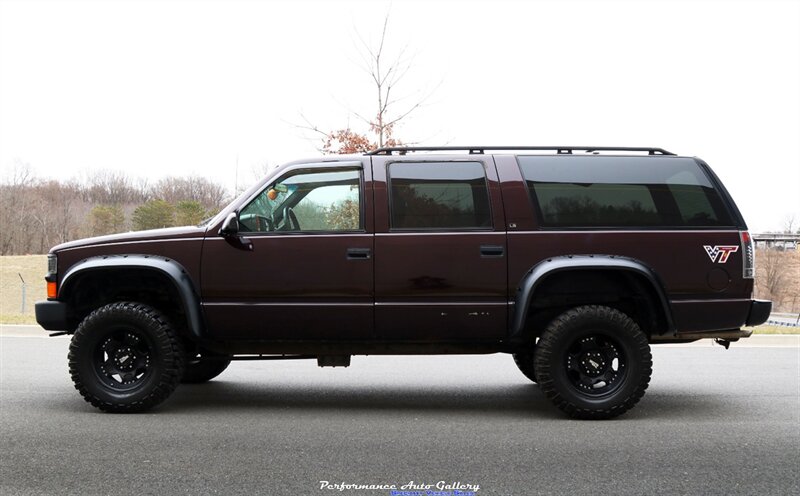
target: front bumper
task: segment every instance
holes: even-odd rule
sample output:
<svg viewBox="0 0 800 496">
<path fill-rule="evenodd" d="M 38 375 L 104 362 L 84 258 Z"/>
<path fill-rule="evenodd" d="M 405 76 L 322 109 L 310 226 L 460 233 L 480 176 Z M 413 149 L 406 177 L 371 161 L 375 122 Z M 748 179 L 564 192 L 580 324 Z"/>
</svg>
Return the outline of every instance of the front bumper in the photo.
<svg viewBox="0 0 800 496">
<path fill-rule="evenodd" d="M 753 300 L 751 303 L 750 309 L 745 326 L 757 326 L 767 321 L 772 309 L 772 302 L 767 300 Z"/>
<path fill-rule="evenodd" d="M 67 312 L 67 306 L 64 302 L 48 300 L 36 302 L 35 307 L 35 312 L 37 323 L 46 330 L 59 331 L 66 331 L 70 330 L 68 325 Z"/>
</svg>

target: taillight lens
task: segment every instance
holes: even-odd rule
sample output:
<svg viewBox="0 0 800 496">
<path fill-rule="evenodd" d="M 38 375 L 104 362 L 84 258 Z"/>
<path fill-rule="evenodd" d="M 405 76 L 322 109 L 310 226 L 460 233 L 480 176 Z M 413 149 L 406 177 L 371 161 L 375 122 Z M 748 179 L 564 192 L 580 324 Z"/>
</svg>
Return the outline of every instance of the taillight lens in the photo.
<svg viewBox="0 0 800 496">
<path fill-rule="evenodd" d="M 748 231 L 740 231 L 740 235 L 742 247 L 743 259 L 743 277 L 746 279 L 754 279 L 755 273 L 755 258 L 753 241 Z"/>
</svg>

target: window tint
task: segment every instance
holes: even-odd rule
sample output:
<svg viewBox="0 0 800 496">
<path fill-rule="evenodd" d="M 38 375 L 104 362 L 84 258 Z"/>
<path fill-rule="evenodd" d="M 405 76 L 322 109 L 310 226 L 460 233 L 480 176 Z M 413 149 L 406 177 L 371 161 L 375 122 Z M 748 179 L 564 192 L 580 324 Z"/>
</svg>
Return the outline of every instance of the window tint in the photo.
<svg viewBox="0 0 800 496">
<path fill-rule="evenodd" d="M 487 229 L 491 227 L 491 220 L 485 172 L 480 162 L 441 162 L 409 163 L 390 163 L 388 171 L 391 195 L 391 228 L 396 229 Z"/>
<path fill-rule="evenodd" d="M 671 227 L 693 226 L 707 227 L 732 225 L 731 218 L 721 199 L 706 175 L 691 158 L 589 156 L 585 157 L 563 157 L 519 156 L 518 160 L 532 197 L 541 214 L 541 224 L 545 227 Z"/>
<path fill-rule="evenodd" d="M 283 177 L 269 186 L 245 207 L 241 211 L 239 217 L 240 229 L 244 232 L 296 231 L 349 231 L 361 229 L 360 170 L 337 170 L 333 171 L 295 172 Z"/>
</svg>

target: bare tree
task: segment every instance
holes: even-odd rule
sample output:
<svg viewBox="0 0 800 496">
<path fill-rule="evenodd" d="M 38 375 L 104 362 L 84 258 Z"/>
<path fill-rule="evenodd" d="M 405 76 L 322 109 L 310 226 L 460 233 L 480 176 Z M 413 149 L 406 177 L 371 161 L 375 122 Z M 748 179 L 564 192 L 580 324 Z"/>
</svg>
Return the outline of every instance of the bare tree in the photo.
<svg viewBox="0 0 800 496">
<path fill-rule="evenodd" d="M 373 90 L 375 106 L 371 112 L 366 113 L 349 111 L 368 128 L 366 132 L 355 132 L 349 124 L 343 128 L 331 131 L 323 130 L 301 113 L 304 124 L 297 126 L 317 135 L 323 141 L 319 149 L 322 153 L 358 153 L 385 146 L 399 146 L 403 144 L 395 135 L 395 130 L 401 122 L 423 106 L 433 93 L 433 90 L 413 98 L 409 95 L 398 95 L 397 88 L 413 67 L 413 57 L 407 55 L 407 46 L 394 55 L 387 53 L 388 30 L 390 17 L 388 12 L 384 19 L 379 41 L 375 45 L 371 45 L 358 33 L 358 48 L 361 61 L 360 67 L 368 74 Z"/>
<path fill-rule="evenodd" d="M 228 197 L 227 191 L 220 185 L 202 177 L 192 176 L 188 177 L 169 177 L 161 179 L 151 188 L 148 196 L 152 199 L 159 199 L 164 200 L 174 205 L 182 201 L 195 201 L 207 209 L 215 210 L 220 208 Z"/>
<path fill-rule="evenodd" d="M 788 214 L 784 219 L 784 233 L 791 234 L 795 232 L 797 225 L 795 214 Z"/>
<path fill-rule="evenodd" d="M 758 273 L 757 288 L 760 293 L 759 297 L 771 298 L 775 303 L 776 309 L 780 304 L 784 296 L 785 278 L 785 252 L 774 247 L 767 247 L 758 250 L 759 257 L 758 261 L 759 267 Z"/>
<path fill-rule="evenodd" d="M 13 254 L 22 252 L 30 245 L 33 232 L 29 227 L 32 221 L 33 189 L 37 181 L 29 165 L 18 161 L 10 170 L 0 190 L 0 241 L 0 255 Z"/>
</svg>

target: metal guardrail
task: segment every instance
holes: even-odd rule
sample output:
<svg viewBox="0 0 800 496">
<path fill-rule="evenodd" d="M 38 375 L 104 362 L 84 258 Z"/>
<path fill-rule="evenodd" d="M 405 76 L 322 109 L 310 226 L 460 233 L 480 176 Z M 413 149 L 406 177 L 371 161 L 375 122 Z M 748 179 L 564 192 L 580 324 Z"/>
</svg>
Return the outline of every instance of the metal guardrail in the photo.
<svg viewBox="0 0 800 496">
<path fill-rule="evenodd" d="M 775 326 L 786 327 L 793 327 L 795 328 L 800 327 L 800 324 L 783 321 L 767 320 L 766 324 Z"/>
<path fill-rule="evenodd" d="M 789 313 L 773 312 L 769 317 L 769 318 L 765 324 L 776 326 L 797 328 L 800 327 L 800 314 Z"/>
<path fill-rule="evenodd" d="M 800 242 L 800 234 L 784 233 L 753 233 L 752 238 L 756 241 L 773 241 Z"/>
</svg>

